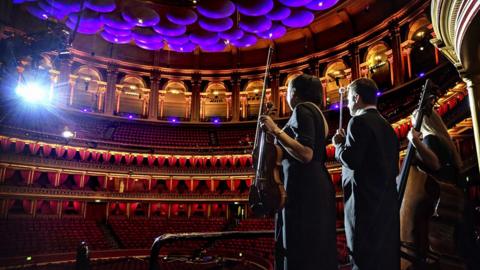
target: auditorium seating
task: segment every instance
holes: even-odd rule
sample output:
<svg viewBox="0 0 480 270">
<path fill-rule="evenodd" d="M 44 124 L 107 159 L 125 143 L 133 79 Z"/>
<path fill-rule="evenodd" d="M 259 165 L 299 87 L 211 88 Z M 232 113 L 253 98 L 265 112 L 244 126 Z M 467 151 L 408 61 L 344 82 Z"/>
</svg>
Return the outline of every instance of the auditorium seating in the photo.
<svg viewBox="0 0 480 270">
<path fill-rule="evenodd" d="M 77 218 L 66 219 L 50 218 L 39 218 L 37 219 L 0 219 L 0 238 L 2 242 L 0 246 L 0 256 L 4 257 L 24 255 L 55 253 L 75 252 L 78 246 L 81 241 L 86 241 L 91 249 L 95 250 L 108 249 L 113 248 L 108 243 L 101 230 L 94 221 Z"/>
</svg>

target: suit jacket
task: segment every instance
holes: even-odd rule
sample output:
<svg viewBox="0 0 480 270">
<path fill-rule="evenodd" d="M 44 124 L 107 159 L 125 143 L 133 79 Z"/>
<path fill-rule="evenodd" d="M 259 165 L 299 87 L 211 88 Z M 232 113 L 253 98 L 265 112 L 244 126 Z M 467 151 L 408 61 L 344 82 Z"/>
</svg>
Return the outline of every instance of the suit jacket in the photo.
<svg viewBox="0 0 480 270">
<path fill-rule="evenodd" d="M 399 208 L 396 184 L 396 177 L 398 173 L 399 145 L 396 135 L 390 124 L 382 117 L 376 109 L 368 109 L 361 114 L 353 117 L 348 124 L 346 142 L 336 148 L 336 157 L 342 164 L 342 184 L 344 192 L 344 206 L 345 229 L 347 241 L 354 263 L 354 269 L 379 270 L 387 269 L 392 270 L 399 269 Z"/>
</svg>

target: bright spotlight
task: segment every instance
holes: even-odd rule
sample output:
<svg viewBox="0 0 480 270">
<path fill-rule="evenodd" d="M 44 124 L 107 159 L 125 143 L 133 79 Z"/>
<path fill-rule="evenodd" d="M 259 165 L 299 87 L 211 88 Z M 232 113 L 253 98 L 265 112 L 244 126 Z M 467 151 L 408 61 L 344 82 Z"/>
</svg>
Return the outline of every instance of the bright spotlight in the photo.
<svg viewBox="0 0 480 270">
<path fill-rule="evenodd" d="M 73 132 L 69 130 L 66 130 L 62 132 L 62 136 L 65 138 L 69 139 L 74 137 L 74 133 Z"/>
<path fill-rule="evenodd" d="M 24 84 L 22 83 L 17 86 L 16 90 L 16 94 L 26 101 L 30 103 L 45 103 L 49 101 L 50 99 L 50 95 L 48 90 L 41 86 L 37 83 L 28 83 Z"/>
</svg>

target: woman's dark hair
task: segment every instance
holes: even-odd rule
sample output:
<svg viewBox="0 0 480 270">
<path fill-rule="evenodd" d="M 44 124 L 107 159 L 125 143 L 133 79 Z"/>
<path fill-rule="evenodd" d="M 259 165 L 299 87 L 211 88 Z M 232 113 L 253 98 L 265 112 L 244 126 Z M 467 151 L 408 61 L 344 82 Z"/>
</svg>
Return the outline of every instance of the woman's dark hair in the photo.
<svg viewBox="0 0 480 270">
<path fill-rule="evenodd" d="M 322 85 L 320 81 L 317 77 L 306 74 L 301 74 L 295 78 L 290 82 L 292 87 L 294 90 L 296 96 L 301 100 L 305 102 L 312 102 L 320 106 L 323 102 L 323 89 Z"/>
</svg>

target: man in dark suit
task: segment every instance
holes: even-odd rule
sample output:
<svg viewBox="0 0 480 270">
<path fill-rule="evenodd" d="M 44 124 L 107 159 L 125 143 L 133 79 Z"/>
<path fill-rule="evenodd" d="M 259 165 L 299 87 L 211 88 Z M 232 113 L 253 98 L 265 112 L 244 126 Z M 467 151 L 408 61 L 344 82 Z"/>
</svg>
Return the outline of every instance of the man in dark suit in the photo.
<svg viewBox="0 0 480 270">
<path fill-rule="evenodd" d="M 352 82 L 348 88 L 348 107 L 352 116 L 348 124 L 347 135 L 343 129 L 338 130 L 332 140 L 336 148 L 335 155 L 337 160 L 342 163 L 342 183 L 344 194 L 345 229 L 348 246 L 353 264 L 353 270 L 395 270 L 400 269 L 399 208 L 396 184 L 396 177 L 398 173 L 399 143 L 392 127 L 380 114 L 376 108 L 378 88 L 372 79 L 361 78 Z"/>
</svg>

